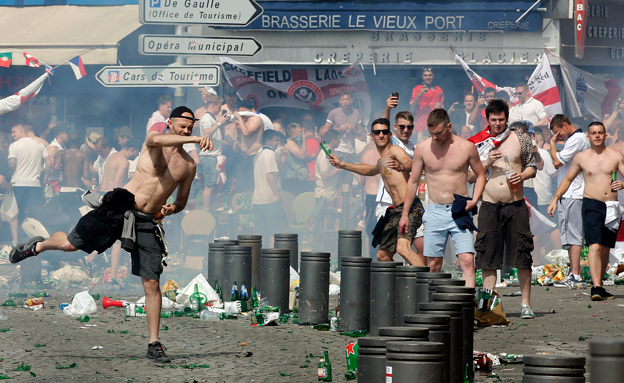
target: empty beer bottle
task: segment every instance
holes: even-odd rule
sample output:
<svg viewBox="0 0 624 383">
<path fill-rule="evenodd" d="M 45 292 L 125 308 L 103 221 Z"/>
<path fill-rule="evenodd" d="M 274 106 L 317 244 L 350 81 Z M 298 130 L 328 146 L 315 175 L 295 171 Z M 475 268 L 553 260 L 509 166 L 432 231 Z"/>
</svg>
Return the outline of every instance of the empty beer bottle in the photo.
<svg viewBox="0 0 624 383">
<path fill-rule="evenodd" d="M 214 283 L 214 289 L 217 294 L 219 293 L 220 289 L 218 282 L 218 280 L 215 280 Z"/>
<path fill-rule="evenodd" d="M 325 142 L 326 141 L 322 141 L 320 144 L 321 149 L 323 150 L 328 157 L 331 156 L 331 151 Z"/>
<path fill-rule="evenodd" d="M 244 312 L 250 311 L 247 305 L 247 300 L 248 302 L 249 298 L 245 281 L 244 280 L 241 286 L 240 296 L 241 304 L 241 311 Z"/>
<path fill-rule="evenodd" d="M 252 291 L 251 298 L 252 308 L 254 308 L 258 307 L 258 296 L 256 288 L 256 286 L 254 286 L 252 287 Z"/>
<path fill-rule="evenodd" d="M 190 303 L 191 305 L 191 309 L 196 312 L 200 310 L 201 302 L 201 296 L 199 292 L 198 286 L 196 283 L 194 287 L 194 292 L 189 298 Z"/>
<path fill-rule="evenodd" d="M 240 297 L 236 281 L 234 281 L 232 286 L 231 297 L 230 301 L 236 301 L 240 300 Z"/>
<path fill-rule="evenodd" d="M 613 182 L 617 181 L 617 173 L 618 172 L 614 171 L 612 173 L 612 182 Z M 617 190 L 611 189 L 611 192 L 617 192 Z"/>
<path fill-rule="evenodd" d="M 324 357 L 320 359 L 318 367 L 318 371 L 317 375 L 318 377 L 318 381 L 323 381 L 330 382 L 332 381 L 331 364 L 329 360 L 329 358 L 328 351 L 324 351 Z"/>
</svg>

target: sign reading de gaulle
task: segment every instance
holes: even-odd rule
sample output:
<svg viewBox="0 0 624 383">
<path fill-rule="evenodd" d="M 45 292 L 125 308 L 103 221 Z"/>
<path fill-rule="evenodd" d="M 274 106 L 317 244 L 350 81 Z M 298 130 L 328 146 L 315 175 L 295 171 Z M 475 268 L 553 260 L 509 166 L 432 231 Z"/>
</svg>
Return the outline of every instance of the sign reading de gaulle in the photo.
<svg viewBox="0 0 624 383">
<path fill-rule="evenodd" d="M 206 0 L 202 1 L 182 0 L 139 0 L 140 10 L 140 22 L 144 24 L 198 24 L 218 26 L 244 26 L 248 24 L 260 15 L 263 11 L 262 7 L 254 0 Z"/>
<path fill-rule="evenodd" d="M 107 66 L 101 69 L 96 75 L 96 79 L 103 85 L 107 87 L 155 87 L 178 86 L 217 86 L 220 82 L 220 69 L 218 65 L 204 65 L 200 66 L 187 66 L 181 67 L 159 66 Z"/>
</svg>

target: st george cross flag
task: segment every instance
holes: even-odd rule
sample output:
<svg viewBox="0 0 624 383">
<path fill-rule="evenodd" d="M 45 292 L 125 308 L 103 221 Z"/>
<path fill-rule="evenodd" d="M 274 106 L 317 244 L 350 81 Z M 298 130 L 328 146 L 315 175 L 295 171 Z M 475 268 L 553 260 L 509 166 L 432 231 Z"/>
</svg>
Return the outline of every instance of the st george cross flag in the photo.
<svg viewBox="0 0 624 383">
<path fill-rule="evenodd" d="M 15 94 L 0 100 L 0 115 L 13 111 L 17 109 L 23 104 L 37 95 L 41 89 L 43 85 L 45 80 L 50 75 L 47 73 L 45 73 L 30 84 Z"/>
<path fill-rule="evenodd" d="M 241 64 L 226 57 L 221 57 L 221 63 L 224 74 L 231 86 L 235 88 L 242 100 L 250 99 L 258 109 L 270 106 L 282 106 L 328 112 L 337 107 L 338 100 L 342 92 L 350 92 L 354 101 L 353 106 L 359 111 L 363 121 L 367 122 L 371 108 L 370 96 L 364 74 L 357 63 L 347 67 L 340 67 L 304 69 L 273 69 L 257 68 Z"/>
<path fill-rule="evenodd" d="M 559 58 L 563 76 L 564 88 L 566 95 L 567 105 L 570 112 L 570 117 L 592 116 L 594 120 L 602 121 L 604 115 L 613 111 L 613 106 L 619 97 L 623 97 L 622 92 L 622 87 L 624 87 L 624 79 L 618 78 L 609 79 L 605 77 L 594 75 L 569 64 L 564 59 Z"/>
<path fill-rule="evenodd" d="M 548 115 L 548 120 L 550 121 L 554 115 L 563 113 L 562 110 L 560 94 L 551 69 L 547 54 L 543 54 L 541 63 L 539 63 L 527 82 L 531 96 L 542 103 Z"/>
<path fill-rule="evenodd" d="M 0 67 L 10 67 L 12 60 L 12 53 L 10 52 L 0 52 Z"/>
<path fill-rule="evenodd" d="M 477 92 L 482 95 L 485 89 L 489 87 L 496 89 L 497 92 L 504 91 L 509 94 L 510 99 L 511 103 L 515 104 L 518 101 L 514 87 L 501 87 L 491 82 L 477 74 L 473 71 L 457 53 L 455 53 L 455 60 L 459 62 L 473 84 Z"/>
<path fill-rule="evenodd" d="M 69 63 L 72 69 L 73 70 L 77 80 L 81 79 L 82 77 L 86 76 L 86 71 L 82 60 L 80 56 L 77 56 L 70 60 Z"/>
<path fill-rule="evenodd" d="M 26 65 L 32 67 L 40 67 L 40 62 L 34 57 L 25 52 L 23 52 L 23 54 L 26 60 Z"/>
</svg>

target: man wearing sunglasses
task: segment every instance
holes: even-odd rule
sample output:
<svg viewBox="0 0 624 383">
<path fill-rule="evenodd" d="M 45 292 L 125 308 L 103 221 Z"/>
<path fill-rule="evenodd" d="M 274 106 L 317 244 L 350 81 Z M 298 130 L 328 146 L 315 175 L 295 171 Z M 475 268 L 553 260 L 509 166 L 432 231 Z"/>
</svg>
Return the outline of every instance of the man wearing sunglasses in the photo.
<svg viewBox="0 0 624 383">
<path fill-rule="evenodd" d="M 454 243 L 463 278 L 469 287 L 475 287 L 474 247 L 470 213 L 477 203 L 485 187 L 486 178 L 477 150 L 472 143 L 453 134 L 448 114 L 444 109 L 436 109 L 429 114 L 427 125 L 431 137 L 417 145 L 414 152 L 413 164 L 405 195 L 405 212 L 411 205 L 413 199 L 420 204 L 417 194 L 421 176 L 426 168 L 426 172 L 429 199 L 428 207 L 424 217 L 425 229 L 424 254 L 431 271 L 436 272 L 441 270 L 446 242 L 449 234 Z M 470 165 L 477 177 L 472 199 L 468 197 L 467 184 L 467 173 Z M 404 212 L 400 222 L 400 232 L 405 233 L 409 226 L 409 219 Z M 456 212 L 453 211 L 459 201 L 465 202 L 465 207 Z"/>
<path fill-rule="evenodd" d="M 525 120 L 531 122 L 534 127 L 549 127 L 549 120 L 547 112 L 545 110 L 543 103 L 533 98 L 530 93 L 528 85 L 526 83 L 522 82 L 516 85 L 516 94 L 519 100 L 519 103 L 512 107 L 509 112 L 509 122 L 510 126 L 513 122 Z"/>
<path fill-rule="evenodd" d="M 380 173 L 386 189 L 392 199 L 393 207 L 389 208 L 384 217 L 378 224 L 381 233 L 374 238 L 379 239 L 380 248 L 377 254 L 378 261 L 392 261 L 395 253 L 399 253 L 410 265 L 424 265 L 422 261 L 411 248 L 411 244 L 416 235 L 417 229 L 421 226 L 423 210 L 420 200 L 416 197 L 414 201 L 410 201 L 410 210 L 404 213 L 405 192 L 412 163 L 410 156 L 401 148 L 391 143 L 392 133 L 389 128 L 390 122 L 385 118 L 380 118 L 372 122 L 371 136 L 380 156 L 379 160 L 375 165 L 363 164 L 355 164 L 341 161 L 339 157 L 332 155 L 329 159 L 333 166 L 366 176 L 374 176 Z M 406 231 L 399 236 L 398 228 L 399 220 L 403 213 L 407 218 Z"/>
</svg>

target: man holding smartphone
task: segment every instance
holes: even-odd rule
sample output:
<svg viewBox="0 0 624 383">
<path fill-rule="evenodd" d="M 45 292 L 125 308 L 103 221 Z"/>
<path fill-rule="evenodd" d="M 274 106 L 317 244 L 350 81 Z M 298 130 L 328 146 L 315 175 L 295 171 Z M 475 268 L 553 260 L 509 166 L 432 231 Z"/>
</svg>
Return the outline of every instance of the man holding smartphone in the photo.
<svg viewBox="0 0 624 383">
<path fill-rule="evenodd" d="M 412 91 L 412 97 L 410 101 L 410 110 L 416 119 L 415 126 L 416 131 L 424 133 L 427 132 L 427 118 L 430 112 L 435 109 L 443 107 L 444 99 L 444 94 L 441 88 L 433 83 L 435 75 L 432 67 L 424 67 L 422 73 L 422 77 L 423 83 L 414 87 Z"/>
</svg>

